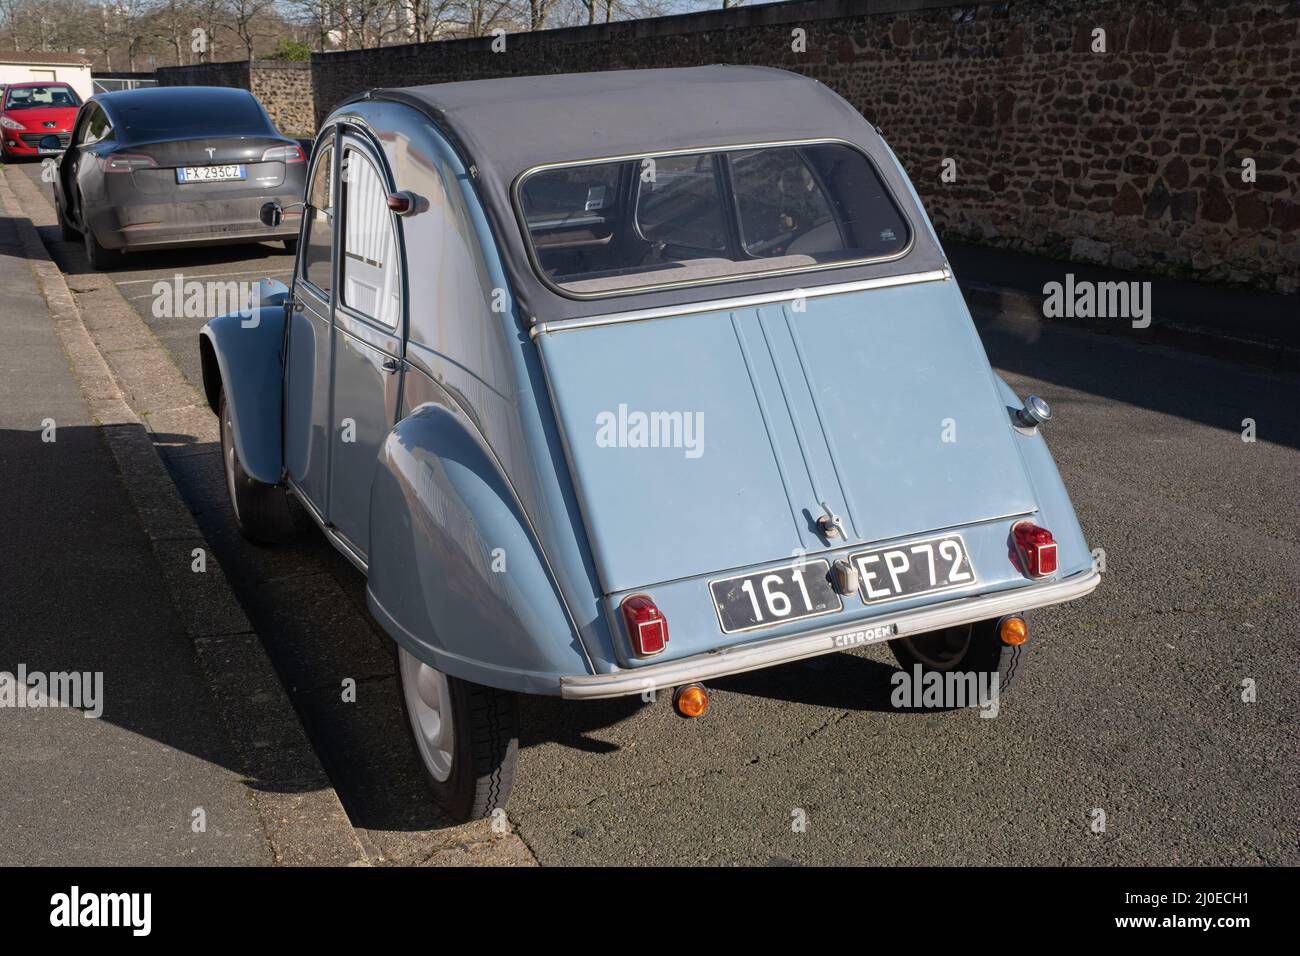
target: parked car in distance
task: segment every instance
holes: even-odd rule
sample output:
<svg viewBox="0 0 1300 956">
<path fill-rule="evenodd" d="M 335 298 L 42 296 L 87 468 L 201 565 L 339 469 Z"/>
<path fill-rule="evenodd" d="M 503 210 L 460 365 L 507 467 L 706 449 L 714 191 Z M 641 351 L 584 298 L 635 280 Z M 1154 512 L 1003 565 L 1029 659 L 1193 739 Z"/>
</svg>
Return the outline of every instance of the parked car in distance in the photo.
<svg viewBox="0 0 1300 956">
<path fill-rule="evenodd" d="M 53 188 L 56 209 L 64 240 L 83 241 L 93 269 L 116 266 L 123 253 L 189 246 L 282 241 L 291 252 L 296 249 L 299 212 L 287 212 L 282 223 L 270 228 L 261 222 L 259 212 L 265 202 L 301 200 L 305 181 L 305 153 L 296 141 L 280 134 L 257 99 L 248 91 L 230 88 L 156 87 L 98 94 L 87 100 L 78 113 L 69 146 L 61 159 Z"/>
<path fill-rule="evenodd" d="M 704 713 L 710 679 L 887 640 L 910 674 L 973 676 L 1002 689 L 1022 671 L 1031 636 L 1024 612 L 1087 595 L 1100 577 L 1041 431 L 1051 412 L 1040 398 L 1021 400 L 991 368 L 940 244 L 902 167 L 874 128 L 822 84 L 777 69 L 711 67 L 501 79 L 369 92 L 336 108 L 314 145 L 292 291 L 281 286 L 256 312 L 212 319 L 199 338 L 205 394 L 220 422 L 227 489 L 240 530 L 253 541 L 282 542 L 294 531 L 287 495 L 296 496 L 333 545 L 367 576 L 368 608 L 393 640 L 406 720 L 438 801 L 456 818 L 482 816 L 505 804 L 517 757 L 518 692 L 581 700 L 629 695 L 669 698 L 683 717 Z M 816 680 L 812 671 L 789 670 L 787 681 Z"/>
<path fill-rule="evenodd" d="M 74 89 L 65 82 L 13 83 L 0 88 L 0 140 L 3 144 L 3 157 L 7 160 L 58 154 L 68 145 L 71 129 L 81 101 Z M 48 141 L 51 135 L 57 139 L 57 145 Z"/>
</svg>

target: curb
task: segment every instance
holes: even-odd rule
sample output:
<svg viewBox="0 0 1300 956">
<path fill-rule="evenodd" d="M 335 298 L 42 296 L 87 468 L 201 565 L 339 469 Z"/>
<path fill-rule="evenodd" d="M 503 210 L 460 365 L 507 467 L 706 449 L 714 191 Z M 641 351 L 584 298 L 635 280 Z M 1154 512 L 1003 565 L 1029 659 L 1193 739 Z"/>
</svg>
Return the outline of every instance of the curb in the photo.
<svg viewBox="0 0 1300 956">
<path fill-rule="evenodd" d="M 0 176 L 0 203 L 14 220 L 25 254 L 46 302 L 57 334 L 92 417 L 99 427 L 163 573 L 165 586 L 178 619 L 184 622 L 198 661 L 238 757 L 245 782 L 277 865 L 367 865 L 370 861 L 272 665 L 164 464 L 149 428 L 135 412 L 103 354 L 96 345 L 60 269 L 51 259 L 29 215 L 22 209 L 6 169 Z M 204 550 L 206 573 L 191 572 L 194 549 Z M 13 182 L 20 193 L 33 189 L 18 172 Z"/>
</svg>

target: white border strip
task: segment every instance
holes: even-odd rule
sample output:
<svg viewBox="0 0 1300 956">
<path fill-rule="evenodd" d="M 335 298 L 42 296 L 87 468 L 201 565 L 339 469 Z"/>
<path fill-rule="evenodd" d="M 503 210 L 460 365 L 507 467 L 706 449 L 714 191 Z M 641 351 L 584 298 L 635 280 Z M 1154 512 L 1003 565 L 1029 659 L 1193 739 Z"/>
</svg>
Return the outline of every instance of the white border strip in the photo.
<svg viewBox="0 0 1300 956">
<path fill-rule="evenodd" d="M 535 339 L 540 335 L 613 324 L 667 318 L 676 316 L 747 308 L 754 306 L 882 288 L 937 281 L 946 281 L 952 277 L 951 270 L 946 267 L 938 270 L 877 278 L 845 283 L 734 298 L 688 303 L 678 305 L 539 323 L 531 329 L 530 336 Z"/>
</svg>

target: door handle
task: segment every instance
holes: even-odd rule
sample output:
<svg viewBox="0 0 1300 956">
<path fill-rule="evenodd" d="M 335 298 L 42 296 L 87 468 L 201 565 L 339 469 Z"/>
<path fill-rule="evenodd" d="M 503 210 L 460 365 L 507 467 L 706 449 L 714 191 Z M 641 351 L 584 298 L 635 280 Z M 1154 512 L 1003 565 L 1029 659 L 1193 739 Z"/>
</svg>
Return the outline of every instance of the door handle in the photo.
<svg viewBox="0 0 1300 956">
<path fill-rule="evenodd" d="M 402 363 L 399 359 L 389 358 L 382 363 L 382 369 L 387 373 L 395 373 L 401 369 Z"/>
</svg>

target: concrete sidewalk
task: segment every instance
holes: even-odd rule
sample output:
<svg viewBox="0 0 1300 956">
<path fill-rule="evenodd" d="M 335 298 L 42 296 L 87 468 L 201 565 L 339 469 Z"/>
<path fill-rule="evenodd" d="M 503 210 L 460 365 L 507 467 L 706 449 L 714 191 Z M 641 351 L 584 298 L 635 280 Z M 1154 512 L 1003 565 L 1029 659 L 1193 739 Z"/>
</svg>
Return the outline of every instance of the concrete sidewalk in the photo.
<svg viewBox="0 0 1300 956">
<path fill-rule="evenodd" d="M 0 865 L 60 865 L 348 863 L 363 861 L 359 846 L 309 746 L 279 746 L 292 735 L 259 716 L 278 690 L 247 681 L 232 690 L 259 740 L 250 746 L 231 721 L 231 694 L 213 692 L 212 660 L 230 661 L 230 674 L 240 676 L 238 639 L 200 653 L 190 622 L 176 608 L 173 583 L 180 574 L 204 578 L 192 568 L 192 542 L 178 537 L 177 567 L 163 567 L 153 520 L 142 514 L 129 486 L 151 467 L 166 475 L 105 367 L 103 377 L 83 374 L 87 356 L 67 352 L 67 311 L 81 325 L 67 290 L 45 286 L 30 256 L 35 235 L 28 220 L 16 215 L 10 191 L 0 187 L 0 285 L 7 293 L 0 323 L 0 597 L 0 673 L 36 678 L 63 673 L 84 675 L 79 695 L 63 692 L 64 706 L 14 706 L 14 680 L 0 675 L 0 726 Z M 141 459 L 124 473 L 122 460 L 142 447 L 152 461 Z M 271 775 L 261 769 L 273 759 L 293 766 Z M 258 745 L 268 753 L 250 760 Z"/>
<path fill-rule="evenodd" d="M 5 529 L 0 555 L 0 672 L 102 672 L 102 717 L 89 719 L 76 709 L 0 708 L 0 775 L 5 781 L 0 826 L 5 838 L 0 863 L 73 865 L 214 863 L 269 864 L 273 858 L 239 773 L 231 767 L 234 755 L 187 640 L 166 596 L 161 570 L 65 358 L 11 220 L 0 217 L 0 287 L 5 288 L 5 313 L 0 324 L 0 526 Z M 196 809 L 205 817 L 206 832 L 195 832 Z"/>
</svg>

